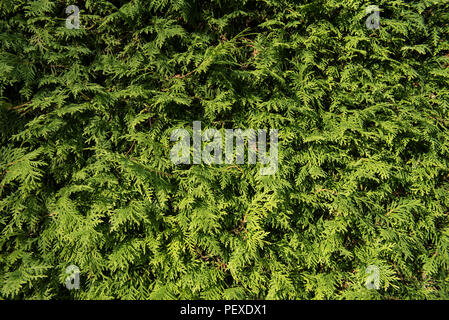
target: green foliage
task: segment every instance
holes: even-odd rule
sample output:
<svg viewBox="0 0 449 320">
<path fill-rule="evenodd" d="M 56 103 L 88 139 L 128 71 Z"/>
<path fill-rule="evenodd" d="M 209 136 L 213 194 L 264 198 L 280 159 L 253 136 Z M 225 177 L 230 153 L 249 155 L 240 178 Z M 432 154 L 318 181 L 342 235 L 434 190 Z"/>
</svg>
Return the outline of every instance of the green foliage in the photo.
<svg viewBox="0 0 449 320">
<path fill-rule="evenodd" d="M 380 29 L 366 29 L 365 1 L 192 0 L 0 0 L 0 298 L 9 299 L 448 299 L 449 253 L 449 0 L 380 0 Z M 170 160 L 170 134 L 174 128 L 190 128 L 195 120 L 202 121 L 204 128 L 279 128 L 279 171 L 273 176 L 259 176 L 260 165 L 173 165 Z M 81 8 L 81 29 L 65 29 L 66 6 L 74 4 Z M 70 291 L 64 286 L 67 266 L 73 264 L 80 268 L 81 288 Z M 367 290 L 365 268 L 371 264 L 380 267 L 380 290 Z"/>
</svg>

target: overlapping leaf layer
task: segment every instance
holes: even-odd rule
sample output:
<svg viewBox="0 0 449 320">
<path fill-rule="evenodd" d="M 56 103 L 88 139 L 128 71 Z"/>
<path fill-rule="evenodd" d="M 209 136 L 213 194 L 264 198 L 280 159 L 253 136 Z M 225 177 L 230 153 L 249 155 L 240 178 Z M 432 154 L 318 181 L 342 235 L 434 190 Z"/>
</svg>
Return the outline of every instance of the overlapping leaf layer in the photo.
<svg viewBox="0 0 449 320">
<path fill-rule="evenodd" d="M 141 0 L 127 1 L 85 0 L 0 0 L 0 298 L 13 299 L 422 299 L 449 298 L 449 229 L 449 2 L 445 0 L 379 0 L 376 4 L 358 0 L 299 1 L 271 0 Z M 275 175 L 260 176 L 260 164 L 174 165 L 170 160 L 170 133 L 177 128 L 192 129 L 192 121 L 201 121 L 204 128 L 279 129 L 279 169 Z M 65 287 L 66 267 L 73 264 L 80 268 L 80 290 L 69 290 Z M 372 264 L 380 269 L 380 289 L 371 291 L 365 286 L 366 268 Z M 66 29 L 66 6 L 76 5 L 80 8 L 81 29 Z M 380 7 L 380 28 L 370 30 L 365 24 L 369 3 Z"/>
</svg>

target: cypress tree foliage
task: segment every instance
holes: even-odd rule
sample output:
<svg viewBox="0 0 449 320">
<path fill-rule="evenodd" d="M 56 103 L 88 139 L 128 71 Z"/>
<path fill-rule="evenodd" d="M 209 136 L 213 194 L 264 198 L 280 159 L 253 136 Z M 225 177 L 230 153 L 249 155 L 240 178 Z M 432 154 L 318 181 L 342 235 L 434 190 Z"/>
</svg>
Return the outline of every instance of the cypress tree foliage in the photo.
<svg viewBox="0 0 449 320">
<path fill-rule="evenodd" d="M 448 299 L 449 233 L 449 0 L 379 0 L 376 4 L 358 0 L 209 0 L 115 0 L 0 0 L 0 299 Z M 192 121 L 201 121 L 204 129 L 252 128 L 279 129 L 279 169 L 275 175 L 259 175 L 260 164 L 176 165 L 170 161 L 170 133 L 177 128 L 192 129 Z M 73 264 L 80 268 L 80 289 L 68 290 L 64 285 L 67 266 Z M 366 269 L 371 264 L 380 269 L 380 289 L 370 291 L 365 285 Z M 79 5 L 81 21 L 79 30 L 65 27 L 68 5 Z M 371 30 L 365 26 L 368 4 L 380 7 L 380 26 Z"/>
</svg>

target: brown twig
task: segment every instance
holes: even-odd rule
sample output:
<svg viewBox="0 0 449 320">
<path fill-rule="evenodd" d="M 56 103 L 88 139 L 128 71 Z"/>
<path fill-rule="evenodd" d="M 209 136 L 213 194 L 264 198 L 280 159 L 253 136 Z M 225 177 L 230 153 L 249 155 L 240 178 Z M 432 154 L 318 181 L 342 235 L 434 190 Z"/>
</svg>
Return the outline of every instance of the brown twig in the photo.
<svg viewBox="0 0 449 320">
<path fill-rule="evenodd" d="M 21 109 L 26 106 L 30 104 L 32 102 L 30 101 L 28 102 L 27 102 L 21 105 L 15 106 L 10 109 L 14 110 L 17 110 Z"/>
<path fill-rule="evenodd" d="M 197 70 L 200 66 L 204 64 L 205 61 L 202 61 L 200 65 L 193 70 L 183 75 L 177 74 L 173 76 L 166 77 L 166 81 L 167 80 L 174 78 L 180 79 L 184 79 L 184 78 L 189 76 L 196 72 L 197 72 Z"/>
<path fill-rule="evenodd" d="M 210 254 L 206 256 L 203 255 L 199 249 L 195 246 L 194 247 L 195 251 L 200 255 L 201 259 L 206 260 L 204 261 L 208 261 L 209 259 L 212 255 Z"/>
<path fill-rule="evenodd" d="M 126 152 L 125 156 L 127 156 L 131 153 L 129 152 L 132 152 L 135 146 L 136 142 L 137 141 L 134 141 L 130 149 Z"/>
<path fill-rule="evenodd" d="M 81 93 L 86 100 L 90 101 L 91 99 L 91 98 L 87 96 L 87 95 L 82 92 Z"/>
<path fill-rule="evenodd" d="M 247 221 L 246 220 L 246 214 L 240 222 L 240 225 L 234 229 L 232 230 L 231 230 L 234 234 L 238 235 L 243 229 Z"/>
</svg>

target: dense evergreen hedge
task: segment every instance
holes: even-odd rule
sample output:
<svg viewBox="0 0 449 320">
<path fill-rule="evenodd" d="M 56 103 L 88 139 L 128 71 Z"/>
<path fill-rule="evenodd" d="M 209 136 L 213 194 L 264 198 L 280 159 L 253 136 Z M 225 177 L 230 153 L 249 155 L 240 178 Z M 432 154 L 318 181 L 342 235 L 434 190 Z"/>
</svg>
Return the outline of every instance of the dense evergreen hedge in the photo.
<svg viewBox="0 0 449 320">
<path fill-rule="evenodd" d="M 90 0 L 0 0 L 0 297 L 8 299 L 54 298 L 97 299 L 448 299 L 449 233 L 449 2 L 445 0 L 380 0 L 374 4 L 358 0 L 299 1 L 271 0 L 144 0 L 122 1 Z M 279 130 L 279 169 L 275 175 L 259 175 L 260 164 L 174 165 L 170 160 L 170 133 L 176 128 L 192 129 L 192 121 L 201 121 L 204 128 L 275 128 Z M 80 290 L 69 290 L 65 287 L 66 267 L 73 264 L 80 268 Z M 66 6 L 80 6 L 81 29 L 66 29 Z M 370 291 L 365 284 L 369 264 L 380 269 L 380 289 Z M 369 29 L 365 24 L 368 4 L 380 7 L 380 27 Z"/>
</svg>

